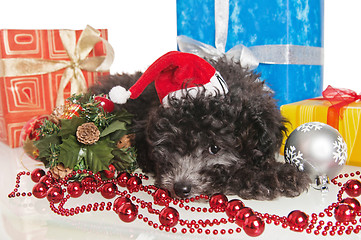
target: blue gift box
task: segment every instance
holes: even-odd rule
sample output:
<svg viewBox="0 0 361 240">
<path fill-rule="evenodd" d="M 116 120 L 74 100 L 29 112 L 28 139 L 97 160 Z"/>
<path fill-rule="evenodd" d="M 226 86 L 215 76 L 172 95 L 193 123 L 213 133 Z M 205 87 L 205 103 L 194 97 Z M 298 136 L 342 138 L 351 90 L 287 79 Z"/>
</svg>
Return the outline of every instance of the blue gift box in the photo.
<svg viewBox="0 0 361 240">
<path fill-rule="evenodd" d="M 251 49 L 256 46 L 272 47 L 277 46 L 282 46 L 281 51 L 288 51 L 281 63 L 265 62 L 260 61 L 256 71 L 261 73 L 261 77 L 275 92 L 275 97 L 280 105 L 320 96 L 322 91 L 323 83 L 323 6 L 323 0 L 229 0 L 228 16 L 228 28 L 225 49 L 227 51 L 238 44 L 242 44 Z M 215 16 L 215 0 L 177 0 L 177 34 L 186 36 L 203 43 L 215 46 L 216 37 Z M 288 62 L 288 55 L 302 55 L 301 59 L 306 60 L 299 62 Z M 289 50 L 288 46 L 301 46 L 295 53 Z M 316 57 L 307 50 L 317 50 Z"/>
</svg>

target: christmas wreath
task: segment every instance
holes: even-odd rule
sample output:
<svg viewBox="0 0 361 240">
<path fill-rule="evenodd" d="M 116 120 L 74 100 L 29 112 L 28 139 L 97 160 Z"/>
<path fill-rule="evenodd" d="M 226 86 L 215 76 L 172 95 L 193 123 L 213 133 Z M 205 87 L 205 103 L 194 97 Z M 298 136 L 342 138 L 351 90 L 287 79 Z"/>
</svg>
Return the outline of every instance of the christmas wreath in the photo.
<svg viewBox="0 0 361 240">
<path fill-rule="evenodd" d="M 129 133 L 128 128 L 131 123 L 132 115 L 125 110 L 113 112 L 114 104 L 107 98 L 103 96 L 81 95 L 74 95 L 67 99 L 64 105 L 54 109 L 51 115 L 42 116 L 33 118 L 24 126 L 21 137 L 25 153 L 31 157 L 44 163 L 45 167 L 50 169 L 52 175 L 58 178 L 64 178 L 73 171 L 82 170 L 87 170 L 96 173 L 100 172 L 103 177 L 110 178 L 114 177 L 115 170 L 131 172 L 136 169 L 136 154 L 135 149 L 131 146 L 130 141 L 133 135 Z"/>
</svg>

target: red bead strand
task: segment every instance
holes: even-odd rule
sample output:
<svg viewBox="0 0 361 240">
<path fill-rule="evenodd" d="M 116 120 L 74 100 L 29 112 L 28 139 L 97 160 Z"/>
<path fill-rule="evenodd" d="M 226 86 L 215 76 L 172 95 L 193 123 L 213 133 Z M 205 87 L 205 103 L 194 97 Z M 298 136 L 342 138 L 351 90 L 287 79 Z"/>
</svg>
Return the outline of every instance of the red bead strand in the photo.
<svg viewBox="0 0 361 240">
<path fill-rule="evenodd" d="M 218 195 L 217 198 L 212 198 L 206 195 L 201 195 L 187 199 L 173 199 L 164 195 L 165 199 L 155 194 L 159 189 L 152 185 L 143 185 L 141 180 L 148 180 L 149 178 L 145 175 L 135 173 L 127 178 L 132 180 L 126 185 L 128 189 L 123 191 L 116 190 L 112 191 L 109 197 L 116 196 L 120 196 L 127 197 L 138 210 L 145 209 L 149 214 L 160 215 L 161 211 L 153 207 L 153 204 L 168 207 L 172 205 L 187 211 L 208 213 L 219 213 L 224 214 L 226 205 L 228 201 L 222 195 Z M 305 233 L 325 236 L 329 235 L 358 234 L 361 229 L 361 219 L 355 220 L 345 221 L 341 218 L 342 222 L 324 221 L 325 217 L 331 217 L 334 215 L 333 211 L 341 204 L 349 204 L 340 202 L 343 201 L 343 195 L 347 189 L 358 196 L 358 188 L 359 184 L 358 180 L 354 180 L 343 183 L 339 181 L 360 175 L 360 170 L 354 173 L 350 173 L 340 174 L 330 181 L 331 183 L 340 188 L 337 195 L 337 202 L 332 203 L 322 211 L 318 213 L 312 213 L 309 217 L 309 223 L 301 227 L 291 225 L 286 216 L 271 215 L 267 213 L 254 212 L 254 215 L 258 217 L 260 221 L 264 221 L 268 224 L 272 224 L 295 231 L 307 231 Z M 136 218 L 143 221 L 153 228 L 168 232 L 180 232 L 184 234 L 191 233 L 212 235 L 240 233 L 243 229 L 239 227 L 224 229 L 211 229 L 215 226 L 235 222 L 235 217 L 219 218 L 200 220 L 193 219 L 189 220 L 181 219 L 177 220 L 181 228 L 180 230 L 175 227 L 164 226 L 150 220 L 142 214 L 137 214 Z M 46 184 L 48 188 L 56 186 L 62 188 L 65 194 L 69 179 L 78 174 L 88 174 L 87 180 L 81 181 L 85 194 L 92 194 L 102 191 L 102 187 L 106 184 L 117 184 L 122 187 L 118 179 L 114 179 L 102 180 L 100 175 L 86 170 L 79 170 L 73 172 L 68 176 L 62 180 L 57 180 L 53 179 L 49 171 L 40 182 Z M 52 200 L 49 202 L 51 210 L 55 213 L 62 216 L 73 216 L 85 212 L 96 211 L 113 210 L 113 202 L 106 202 L 96 203 L 73 207 L 69 209 L 63 207 L 71 197 L 71 193 L 66 193 L 60 201 L 57 208 Z M 15 188 L 8 196 L 9 198 L 18 197 L 33 196 L 32 192 L 19 192 L 21 177 L 25 175 L 32 176 L 31 172 L 22 171 L 17 174 Z M 147 202 L 132 194 L 140 191 L 144 192 L 155 198 L 153 202 Z M 202 200 L 211 200 L 213 205 L 208 208 L 191 206 L 192 203 Z M 353 217 L 360 217 L 361 213 L 358 208 Z M 39 174 L 33 178 L 39 180 Z"/>
</svg>

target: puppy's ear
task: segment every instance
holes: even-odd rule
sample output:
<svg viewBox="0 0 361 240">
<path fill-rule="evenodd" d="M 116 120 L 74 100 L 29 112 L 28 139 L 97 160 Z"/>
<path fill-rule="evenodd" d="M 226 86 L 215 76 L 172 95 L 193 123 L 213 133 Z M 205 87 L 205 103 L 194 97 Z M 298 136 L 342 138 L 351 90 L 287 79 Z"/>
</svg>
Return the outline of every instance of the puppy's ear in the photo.
<svg viewBox="0 0 361 240">
<path fill-rule="evenodd" d="M 257 109 L 253 109 L 251 116 L 254 125 L 256 130 L 257 135 L 254 136 L 256 141 L 258 140 L 259 145 L 259 149 L 266 154 L 275 154 L 279 149 L 282 143 L 283 137 L 286 131 L 286 129 L 284 125 L 285 121 L 276 107 L 268 106 L 271 108 L 264 108 L 264 107 Z"/>
<path fill-rule="evenodd" d="M 238 108 L 239 112 L 235 123 L 236 131 L 236 136 L 239 140 L 240 153 L 255 163 L 260 163 L 267 159 L 273 159 L 275 154 L 279 151 L 283 137 L 286 132 L 285 121 L 275 103 L 272 97 L 265 96 L 258 96 L 255 98 L 242 99 Z"/>
</svg>

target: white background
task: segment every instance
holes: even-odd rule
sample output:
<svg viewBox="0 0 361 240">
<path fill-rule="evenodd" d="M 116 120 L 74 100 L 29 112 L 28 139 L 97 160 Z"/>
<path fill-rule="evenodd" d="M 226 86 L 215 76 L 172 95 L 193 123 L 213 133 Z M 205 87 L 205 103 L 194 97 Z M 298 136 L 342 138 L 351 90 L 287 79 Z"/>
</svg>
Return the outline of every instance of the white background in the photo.
<svg viewBox="0 0 361 240">
<path fill-rule="evenodd" d="M 14 1 L 6 0 L 1 3 L 0 18 L 0 29 L 20 28 L 57 28 L 82 29 L 88 24 L 96 28 L 109 28 L 109 40 L 115 50 L 116 58 L 111 70 L 113 72 L 127 72 L 131 73 L 137 70 L 144 70 L 157 58 L 167 51 L 176 49 L 176 0 L 170 0 L 96 0 L 65 0 L 59 1 L 37 0 L 18 0 Z M 361 83 L 359 70 L 361 70 L 361 32 L 360 28 L 361 20 L 361 0 L 325 0 L 325 17 L 324 42 L 325 52 L 324 87 L 330 84 L 336 87 L 350 88 L 358 92 L 361 92 Z"/>
</svg>

